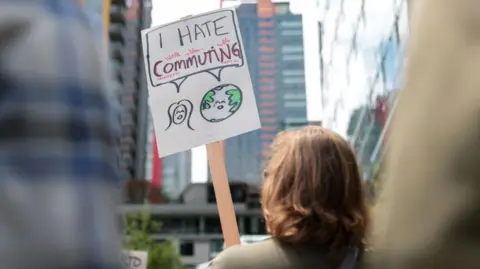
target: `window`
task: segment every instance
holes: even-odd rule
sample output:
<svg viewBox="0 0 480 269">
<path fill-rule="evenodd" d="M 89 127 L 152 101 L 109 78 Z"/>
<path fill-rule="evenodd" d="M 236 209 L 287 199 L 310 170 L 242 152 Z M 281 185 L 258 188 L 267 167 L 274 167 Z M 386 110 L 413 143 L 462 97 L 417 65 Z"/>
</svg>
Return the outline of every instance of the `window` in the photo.
<svg viewBox="0 0 480 269">
<path fill-rule="evenodd" d="M 288 4 L 279 4 L 275 6 L 275 12 L 278 14 L 283 14 L 281 15 L 288 14 L 290 10 L 290 9 Z"/>
<path fill-rule="evenodd" d="M 287 108 L 291 108 L 306 107 L 306 102 L 304 101 L 286 101 L 285 103 L 285 107 Z"/>
<path fill-rule="evenodd" d="M 305 82 L 304 78 L 302 77 L 297 78 L 293 77 L 287 77 L 283 79 L 283 83 L 286 84 L 301 84 Z"/>
<path fill-rule="evenodd" d="M 211 240 L 210 243 L 210 248 L 212 252 L 214 252 L 218 253 L 222 251 L 223 249 L 223 241 L 221 240 Z"/>
<path fill-rule="evenodd" d="M 244 203 L 246 200 L 246 195 L 247 197 L 246 191 L 247 193 L 246 186 L 244 185 L 232 185 L 234 186 L 230 186 L 231 195 L 233 203 Z"/>
<path fill-rule="evenodd" d="M 283 55 L 283 60 L 286 61 L 295 61 L 302 60 L 304 59 L 303 55 L 299 54 L 301 55 Z"/>
<path fill-rule="evenodd" d="M 285 123 L 288 125 L 295 125 L 304 124 L 308 122 L 306 118 L 300 118 L 288 117 L 285 119 Z"/>
<path fill-rule="evenodd" d="M 182 241 L 184 242 L 180 242 L 179 251 L 181 256 L 194 256 L 194 243 L 190 241 Z"/>
<path fill-rule="evenodd" d="M 303 52 L 303 45 L 284 45 L 286 46 L 282 46 L 282 52 L 285 53 L 299 52 Z"/>
<path fill-rule="evenodd" d="M 302 30 L 282 30 L 281 33 L 281 35 L 286 36 L 300 36 L 304 33 L 303 32 Z"/>
<path fill-rule="evenodd" d="M 223 249 L 223 244 L 224 244 L 222 240 L 211 240 L 210 243 L 210 257 L 208 258 L 212 259 L 216 257 Z"/>
<path fill-rule="evenodd" d="M 205 218 L 205 233 L 208 234 L 221 234 L 222 232 L 220 220 L 218 217 L 209 217 Z"/>
<path fill-rule="evenodd" d="M 285 93 L 287 94 L 283 94 L 285 95 L 283 96 L 285 100 L 300 99 L 305 100 L 306 98 L 306 94 L 302 93 Z"/>
<path fill-rule="evenodd" d="M 302 27 L 302 21 L 300 20 L 285 20 L 280 22 L 280 26 L 283 28 L 298 28 Z"/>
<path fill-rule="evenodd" d="M 305 74 L 303 69 L 285 69 L 282 71 L 282 75 L 285 76 L 304 76 Z"/>
<path fill-rule="evenodd" d="M 161 223 L 161 227 L 158 233 L 167 234 L 194 234 L 199 232 L 200 219 L 195 217 L 175 218 L 171 217 L 166 217 L 154 216 L 154 219 Z M 174 187 L 175 185 L 171 186 Z M 172 181 L 175 182 L 177 181 Z"/>
</svg>

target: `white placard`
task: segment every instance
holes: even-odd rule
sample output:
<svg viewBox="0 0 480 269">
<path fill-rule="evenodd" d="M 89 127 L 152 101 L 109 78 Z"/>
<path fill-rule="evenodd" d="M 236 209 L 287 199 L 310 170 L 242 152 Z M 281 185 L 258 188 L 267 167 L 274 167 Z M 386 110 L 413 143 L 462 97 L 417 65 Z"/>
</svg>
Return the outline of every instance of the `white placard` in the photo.
<svg viewBox="0 0 480 269">
<path fill-rule="evenodd" d="M 142 31 L 142 40 L 149 93 L 149 102 L 153 118 L 158 148 L 160 157 L 187 150 L 202 145 L 218 141 L 257 129 L 261 127 L 252 84 L 246 61 L 235 9 L 221 9 Z"/>
<path fill-rule="evenodd" d="M 121 252 L 121 261 L 125 268 L 132 269 L 145 269 L 147 268 L 148 258 L 148 253 L 144 251 L 132 251 L 126 250 Z"/>
</svg>

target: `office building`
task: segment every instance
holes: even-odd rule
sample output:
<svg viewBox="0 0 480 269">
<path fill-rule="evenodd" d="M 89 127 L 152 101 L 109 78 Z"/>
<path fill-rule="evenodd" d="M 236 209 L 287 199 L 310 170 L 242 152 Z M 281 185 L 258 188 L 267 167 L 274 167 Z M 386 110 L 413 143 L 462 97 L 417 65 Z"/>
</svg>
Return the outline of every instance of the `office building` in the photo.
<svg viewBox="0 0 480 269">
<path fill-rule="evenodd" d="M 408 15 L 407 0 L 384 0 L 379 6 L 379 2 L 367 0 L 361 5 L 345 1 L 344 5 L 328 7 L 329 16 L 325 16 L 323 23 L 323 37 L 322 58 L 323 62 L 322 75 L 324 79 L 323 89 L 328 101 L 324 107 L 324 125 L 337 131 L 348 137 L 356 149 L 367 179 L 372 177 L 372 171 L 382 159 L 383 153 L 388 145 L 386 141 L 390 120 L 395 108 L 395 101 L 401 78 L 405 45 L 408 34 Z M 320 8 L 325 15 L 327 11 L 326 6 Z"/>
<path fill-rule="evenodd" d="M 283 129 L 289 129 L 304 126 L 308 122 L 307 117 L 306 89 L 305 80 L 305 66 L 302 19 L 302 15 L 293 15 L 289 9 L 289 4 L 285 3 L 279 3 L 275 6 L 276 31 L 277 43 L 279 46 L 277 53 L 278 72 L 277 91 L 280 95 L 280 117 Z"/>
<path fill-rule="evenodd" d="M 242 36 L 245 53 L 254 89 L 262 126 L 260 130 L 255 131 L 225 140 L 226 169 L 230 180 L 243 180 L 251 184 L 258 184 L 262 171 L 263 161 L 267 157 L 270 145 L 276 134 L 282 130 L 307 125 L 304 52 L 302 16 L 291 13 L 289 3 L 277 1 L 273 4 L 271 0 L 259 0 L 254 3 L 248 3 L 244 0 L 237 8 L 239 26 Z"/>
<path fill-rule="evenodd" d="M 111 67 L 111 81 L 117 93 L 122 107 L 121 116 L 122 129 L 120 162 L 124 171 L 124 180 L 137 180 L 136 184 L 130 181 L 126 182 L 125 194 L 128 203 L 143 203 L 148 191 L 152 197 L 158 194 L 146 188 L 143 180 L 145 173 L 144 161 L 146 152 L 144 145 L 147 138 L 147 107 L 146 102 L 147 96 L 146 87 L 144 80 L 141 45 L 140 30 L 150 25 L 151 2 L 136 0 L 76 0 L 84 9 L 89 19 L 91 25 L 105 51 Z"/>
<path fill-rule="evenodd" d="M 125 173 L 125 179 L 145 178 L 145 145 L 147 138 L 148 119 L 147 90 L 144 72 L 140 30 L 150 27 L 151 21 L 151 1 L 129 0 L 131 1 L 119 0 L 111 0 L 109 11 L 109 32 L 111 61 L 115 74 L 120 102 L 123 109 L 121 117 L 122 130 L 121 145 L 121 160 Z"/>
<path fill-rule="evenodd" d="M 213 187 L 211 183 L 191 184 L 184 190 L 181 196 L 181 203 L 173 204 L 149 205 L 147 208 L 142 205 L 122 205 L 121 210 L 122 214 L 137 213 L 143 210 L 147 210 L 151 212 L 153 221 L 157 221 L 161 223 L 161 229 L 153 234 L 153 238 L 158 242 L 167 240 L 171 240 L 176 243 L 183 262 L 188 268 L 193 268 L 197 265 L 208 261 L 223 249 L 223 238 Z M 231 186 L 232 197 L 236 214 L 239 231 L 241 235 L 266 235 L 265 227 L 258 200 L 258 189 L 243 183 L 237 183 L 233 182 Z"/>
</svg>

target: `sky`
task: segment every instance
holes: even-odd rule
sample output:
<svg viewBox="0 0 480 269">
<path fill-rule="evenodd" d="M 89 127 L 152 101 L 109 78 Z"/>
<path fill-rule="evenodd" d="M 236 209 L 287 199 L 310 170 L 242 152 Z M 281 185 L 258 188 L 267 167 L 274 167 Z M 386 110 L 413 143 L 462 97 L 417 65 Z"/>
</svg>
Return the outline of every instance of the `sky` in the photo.
<svg viewBox="0 0 480 269">
<path fill-rule="evenodd" d="M 359 29 L 355 29 L 356 19 L 360 11 L 361 0 L 343 0 L 343 16 L 341 10 L 341 0 L 290 0 L 292 12 L 303 14 L 306 76 L 307 108 L 307 114 L 308 120 L 323 120 L 326 126 L 345 136 L 350 113 L 354 108 L 365 102 L 372 74 L 375 70 L 377 60 L 376 49 L 383 38 L 391 31 L 393 20 L 393 10 L 405 0 L 365 0 L 365 14 L 368 19 Z M 188 15 L 201 13 L 220 8 L 220 0 L 152 0 L 153 4 L 152 17 L 152 26 L 156 26 L 176 20 Z M 192 149 L 192 182 L 206 182 L 208 173 L 205 145 Z M 326 94 L 325 107 L 321 106 L 322 100 L 320 80 L 320 61 L 319 50 L 318 21 L 322 21 L 324 29 L 323 46 L 323 54 L 325 63 L 326 83 L 323 88 Z M 348 62 L 347 56 L 351 50 L 351 41 L 355 31 L 360 45 L 357 54 Z M 339 36 L 334 43 L 335 32 Z M 338 31 L 335 30 L 338 23 Z"/>
</svg>

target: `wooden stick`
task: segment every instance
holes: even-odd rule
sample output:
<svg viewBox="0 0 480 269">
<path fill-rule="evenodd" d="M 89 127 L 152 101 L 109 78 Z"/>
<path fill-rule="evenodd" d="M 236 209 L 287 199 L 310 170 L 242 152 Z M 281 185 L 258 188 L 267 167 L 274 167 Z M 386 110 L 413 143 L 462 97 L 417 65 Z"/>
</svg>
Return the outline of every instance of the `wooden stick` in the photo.
<svg viewBox="0 0 480 269">
<path fill-rule="evenodd" d="M 215 194 L 224 240 L 227 247 L 240 244 L 240 239 L 236 217 L 233 203 L 229 186 L 225 164 L 223 146 L 223 142 L 217 142 L 206 145 L 208 160 L 214 188 Z"/>
</svg>

